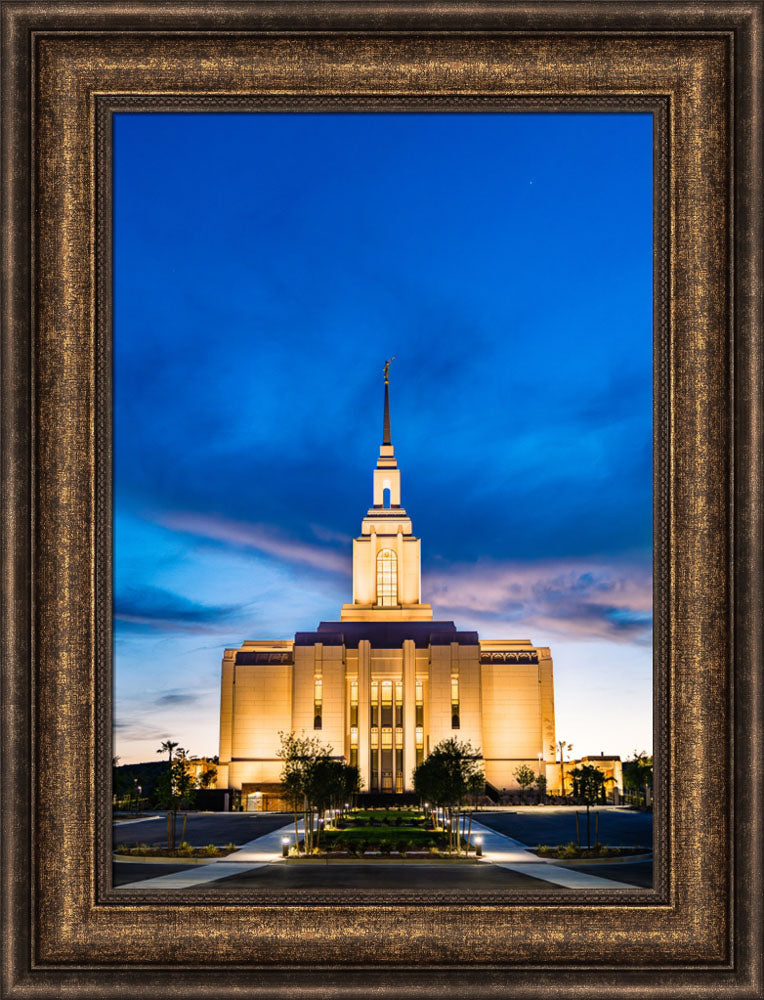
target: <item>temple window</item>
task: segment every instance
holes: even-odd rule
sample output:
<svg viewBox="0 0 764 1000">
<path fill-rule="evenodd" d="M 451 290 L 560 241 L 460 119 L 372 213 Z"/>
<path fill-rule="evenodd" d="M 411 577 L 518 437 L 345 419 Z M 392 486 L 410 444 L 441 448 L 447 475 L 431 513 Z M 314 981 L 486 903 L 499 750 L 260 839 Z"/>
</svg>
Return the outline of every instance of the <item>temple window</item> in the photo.
<svg viewBox="0 0 764 1000">
<path fill-rule="evenodd" d="M 458 676 L 451 676 L 451 703 L 452 729 L 460 729 L 460 707 L 459 680 Z"/>
<path fill-rule="evenodd" d="M 392 607 L 397 605 L 397 557 L 395 552 L 390 549 L 382 549 L 377 556 L 377 605 L 383 607 Z"/>
<path fill-rule="evenodd" d="M 322 721 L 323 683 L 321 677 L 315 677 L 314 682 L 314 724 L 313 728 L 319 730 L 322 728 Z"/>
</svg>

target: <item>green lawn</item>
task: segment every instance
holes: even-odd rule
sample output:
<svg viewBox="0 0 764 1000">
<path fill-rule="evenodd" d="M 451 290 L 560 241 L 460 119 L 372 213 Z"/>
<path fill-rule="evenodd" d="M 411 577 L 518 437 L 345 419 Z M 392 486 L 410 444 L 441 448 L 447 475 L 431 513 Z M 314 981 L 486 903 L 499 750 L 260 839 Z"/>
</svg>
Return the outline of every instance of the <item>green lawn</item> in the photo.
<svg viewBox="0 0 764 1000">
<path fill-rule="evenodd" d="M 379 823 L 390 825 L 407 824 L 424 821 L 426 817 L 424 813 L 418 810 L 358 810 L 347 814 L 344 818 L 347 822 L 357 822 L 366 823 L 372 820 Z"/>
<path fill-rule="evenodd" d="M 404 843 L 410 842 L 415 845 L 424 847 L 435 846 L 445 842 L 444 833 L 413 827 L 356 827 L 343 830 L 327 830 L 322 834 L 321 841 L 328 846 L 341 842 L 355 845 L 363 841 L 370 844 L 385 841 L 391 844 Z"/>
</svg>

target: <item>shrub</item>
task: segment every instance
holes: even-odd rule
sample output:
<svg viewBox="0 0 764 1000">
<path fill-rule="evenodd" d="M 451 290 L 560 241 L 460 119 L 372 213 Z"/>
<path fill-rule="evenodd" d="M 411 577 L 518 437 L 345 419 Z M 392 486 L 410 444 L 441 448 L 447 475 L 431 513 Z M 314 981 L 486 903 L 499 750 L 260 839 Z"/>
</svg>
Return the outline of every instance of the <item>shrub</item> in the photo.
<svg viewBox="0 0 764 1000">
<path fill-rule="evenodd" d="M 193 853 L 193 849 L 189 843 L 184 841 L 180 845 L 178 849 L 178 854 L 184 856 L 191 856 Z"/>
<path fill-rule="evenodd" d="M 550 850 L 549 846 L 545 845 L 538 845 L 537 852 L 540 855 L 544 856 L 549 854 Z"/>
<path fill-rule="evenodd" d="M 378 848 L 381 854 L 389 855 L 391 851 L 391 845 L 389 840 L 385 839 L 381 839 L 378 844 Z"/>
<path fill-rule="evenodd" d="M 225 850 L 229 853 L 231 853 L 236 850 L 236 846 L 233 842 L 229 842 L 225 847 Z"/>
<path fill-rule="evenodd" d="M 200 856 L 207 857 L 216 857 L 218 852 L 217 848 L 212 844 L 208 844 L 199 851 Z"/>
<path fill-rule="evenodd" d="M 571 842 L 559 850 L 559 856 L 565 858 L 571 858 L 575 857 L 578 853 L 578 849 L 575 843 Z"/>
</svg>

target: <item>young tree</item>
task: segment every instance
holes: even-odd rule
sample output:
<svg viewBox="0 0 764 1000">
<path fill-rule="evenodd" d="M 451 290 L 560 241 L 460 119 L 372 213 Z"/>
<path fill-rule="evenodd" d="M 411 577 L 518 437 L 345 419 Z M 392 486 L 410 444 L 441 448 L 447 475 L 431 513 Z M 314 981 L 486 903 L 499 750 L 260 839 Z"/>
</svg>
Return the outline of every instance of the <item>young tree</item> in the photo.
<svg viewBox="0 0 764 1000">
<path fill-rule="evenodd" d="M 158 752 L 165 752 L 169 746 L 169 770 L 158 780 L 156 788 L 157 800 L 162 807 L 168 809 L 168 849 L 174 850 L 176 846 L 176 831 L 178 811 L 183 808 L 188 809 L 193 803 L 196 791 L 188 766 L 187 752 L 175 742 L 167 741 Z M 185 833 L 185 821 L 183 830 Z"/>
<path fill-rule="evenodd" d="M 473 814 L 477 806 L 477 798 L 485 793 L 485 775 L 481 769 L 476 768 L 472 774 L 470 774 L 467 780 L 467 794 L 471 800 L 472 808 L 469 813 L 469 821 L 468 830 L 466 838 L 468 846 L 470 842 L 473 816 Z"/>
<path fill-rule="evenodd" d="M 540 773 L 535 779 L 535 783 L 538 789 L 540 801 L 544 802 L 546 797 L 547 779 L 544 774 Z"/>
<path fill-rule="evenodd" d="M 323 746 L 317 737 L 298 736 L 294 733 L 279 732 L 281 743 L 277 756 L 283 761 L 281 776 L 283 789 L 294 810 L 296 848 L 299 853 L 298 812 L 302 811 L 304 827 L 304 845 L 307 854 L 320 844 L 320 823 L 316 822 L 333 803 L 338 803 L 344 792 L 349 777 L 344 760 L 332 757 L 332 746 Z M 356 776 L 356 785 L 358 778 L 358 768 L 352 768 Z"/>
<path fill-rule="evenodd" d="M 524 802 L 526 798 L 526 789 L 534 782 L 536 775 L 527 764 L 522 764 L 514 770 L 514 776 L 520 786 L 523 799 Z"/>
<path fill-rule="evenodd" d="M 361 782 L 360 771 L 357 765 L 353 765 L 343 762 L 342 767 L 342 789 L 339 802 L 338 807 L 344 809 L 344 803 L 354 803 L 361 788 Z"/>
<path fill-rule="evenodd" d="M 646 797 L 648 787 L 652 788 L 653 778 L 653 760 L 644 750 L 639 752 L 635 751 L 632 759 L 623 762 L 623 773 L 624 785 L 639 791 Z"/>
<path fill-rule="evenodd" d="M 468 742 L 463 743 L 454 738 L 440 742 L 414 771 L 414 788 L 423 801 L 429 801 L 445 810 L 447 814 L 448 842 L 449 853 L 455 848 L 458 855 L 461 849 L 461 834 L 462 806 L 466 798 L 480 781 L 484 785 L 484 776 L 479 762 L 483 756 Z"/>
<path fill-rule="evenodd" d="M 590 825 L 590 807 L 598 802 L 600 792 L 607 780 L 612 781 L 612 778 L 606 778 L 605 774 L 598 768 L 589 764 L 577 766 L 571 773 L 573 784 L 573 795 L 577 802 L 586 805 L 587 813 L 587 846 L 591 848 Z"/>
<path fill-rule="evenodd" d="M 208 766 L 206 770 L 201 774 L 198 780 L 198 784 L 200 788 L 205 789 L 209 788 L 215 781 L 217 777 L 217 768 L 214 766 Z"/>
<path fill-rule="evenodd" d="M 120 772 L 118 766 L 119 756 L 114 756 L 112 764 L 112 792 L 113 796 L 118 802 L 122 794 L 126 789 L 126 779 Z"/>
</svg>

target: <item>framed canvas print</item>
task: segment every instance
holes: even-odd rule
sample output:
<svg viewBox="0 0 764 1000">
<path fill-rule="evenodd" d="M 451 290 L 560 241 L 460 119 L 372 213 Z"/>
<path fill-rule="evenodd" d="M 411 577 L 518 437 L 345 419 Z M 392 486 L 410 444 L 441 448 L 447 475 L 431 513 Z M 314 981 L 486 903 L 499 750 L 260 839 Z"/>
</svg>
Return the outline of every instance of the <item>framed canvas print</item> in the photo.
<svg viewBox="0 0 764 1000">
<path fill-rule="evenodd" d="M 412 879 L 423 901 L 438 893 L 651 888 L 652 645 L 651 641 L 653 116 L 647 113 L 408 112 L 115 113 L 112 121 L 114 512 L 114 884 L 131 890 L 220 889 L 327 891 L 406 887 Z M 525 398 L 506 419 L 506 390 Z"/>
<path fill-rule="evenodd" d="M 760 5 L 565 5 L 246 4 L 137 6 L 4 4 L 4 723 L 7 784 L 3 817 L 4 989 L 11 996 L 368 994 L 760 996 L 760 616 Z"/>
</svg>

